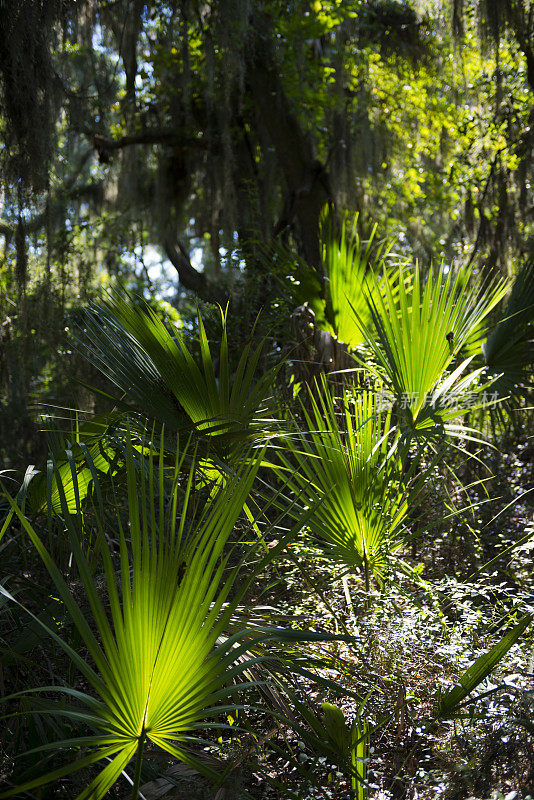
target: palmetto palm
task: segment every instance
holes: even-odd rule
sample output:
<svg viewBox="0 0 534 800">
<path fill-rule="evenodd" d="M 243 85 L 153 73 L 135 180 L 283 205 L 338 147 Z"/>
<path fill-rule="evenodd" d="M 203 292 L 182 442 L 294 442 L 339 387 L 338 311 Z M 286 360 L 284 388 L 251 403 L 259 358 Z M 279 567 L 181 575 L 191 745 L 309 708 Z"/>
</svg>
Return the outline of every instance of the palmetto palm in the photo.
<svg viewBox="0 0 534 800">
<path fill-rule="evenodd" d="M 322 230 L 322 253 L 323 267 L 325 274 L 326 314 L 338 339 L 353 348 L 365 342 L 365 336 L 353 312 L 353 308 L 357 309 L 359 319 L 364 319 L 368 327 L 372 327 L 372 319 L 367 298 L 372 298 L 379 292 L 382 282 L 387 282 L 390 286 L 395 287 L 395 276 L 398 271 L 398 266 L 388 262 L 391 245 L 386 243 L 375 245 L 376 224 L 367 241 L 362 241 L 357 229 L 358 216 L 356 216 L 349 233 L 344 220 L 339 237 L 334 235 L 328 217 L 324 220 Z"/>
<path fill-rule="evenodd" d="M 352 570 L 361 566 L 367 579 L 371 571 L 380 579 L 384 573 L 389 555 L 400 545 L 403 522 L 415 497 L 415 491 L 407 491 L 402 481 L 398 456 L 391 453 L 391 415 L 382 413 L 375 394 L 367 391 L 356 393 L 344 392 L 339 413 L 325 381 L 318 401 L 311 398 L 312 412 L 303 411 L 307 429 L 285 443 L 291 456 L 281 455 L 288 484 L 294 491 L 302 494 L 310 504 L 322 500 L 309 519 L 308 526 L 322 541 L 331 555 Z"/>
<path fill-rule="evenodd" d="M 534 346 L 534 262 L 526 262 L 516 277 L 505 308 L 502 313 L 501 318 L 493 328 L 482 347 L 482 351 L 487 372 L 497 379 L 492 383 L 491 392 L 496 392 L 498 397 L 505 402 L 508 412 L 512 415 L 515 407 L 519 406 L 522 399 L 527 401 L 532 395 L 533 384 Z"/>
<path fill-rule="evenodd" d="M 425 282 L 416 263 L 411 281 L 400 279 L 396 293 L 385 283 L 368 300 L 374 331 L 354 306 L 354 315 L 375 355 L 379 374 L 395 397 L 405 431 L 410 436 L 425 435 L 471 409 L 478 401 L 466 396 L 468 391 L 482 391 L 485 387 L 477 383 L 483 369 L 469 369 L 474 356 L 461 359 L 461 349 L 506 293 L 509 284 L 503 279 L 485 282 L 474 278 L 471 268 L 457 270 L 456 274 L 442 266 L 436 275 L 430 270 Z M 461 362 L 449 374 L 448 370 L 457 358 Z M 449 425 L 450 432 L 456 430 Z"/>
<path fill-rule="evenodd" d="M 0 794 L 4 798 L 62 777 L 91 764 L 104 761 L 105 766 L 78 798 L 102 798 L 131 761 L 136 758 L 133 797 L 137 797 L 143 748 L 147 740 L 215 780 L 214 772 L 190 753 L 187 746 L 197 728 L 209 726 L 209 719 L 223 712 L 240 685 L 234 685 L 250 663 L 241 631 L 229 637 L 222 634 L 248 583 L 244 582 L 235 592 L 238 567 L 229 570 L 224 549 L 252 485 L 261 457 L 251 459 L 240 474 L 229 478 L 193 525 L 187 522 L 189 500 L 194 484 L 192 471 L 186 486 L 178 487 L 179 463 L 177 459 L 170 508 L 164 508 L 165 463 L 162 449 L 156 469 L 150 459 L 148 488 L 137 480 L 131 444 L 126 455 L 128 485 L 129 529 L 119 526 L 120 558 L 118 587 L 113 556 L 104 541 L 101 550 L 106 589 L 105 601 L 95 589 L 94 577 L 69 514 L 65 514 L 80 579 L 93 616 L 89 622 L 33 527 L 10 499 L 10 503 L 45 564 L 89 654 L 87 661 L 54 631 L 48 631 L 68 655 L 92 689 L 91 695 L 68 688 L 57 688 L 77 704 L 49 708 L 85 726 L 87 732 L 78 738 L 51 744 L 50 748 L 83 748 L 89 753 L 70 765 Z M 14 599 L 5 587 L 0 587 L 3 596 Z M 181 509 L 178 515 L 179 490 Z"/>
<path fill-rule="evenodd" d="M 163 423 L 169 431 L 177 430 L 189 421 L 202 436 L 207 437 L 220 456 L 230 460 L 241 452 L 243 445 L 261 437 L 269 425 L 270 412 L 268 400 L 278 367 L 266 371 L 258 380 L 254 375 L 264 346 L 262 341 L 254 349 L 250 340 L 244 348 L 233 377 L 230 372 L 227 335 L 226 314 L 221 312 L 222 331 L 216 370 L 202 318 L 198 317 L 199 364 L 193 357 L 181 332 L 174 330 L 173 335 L 149 306 L 141 307 L 124 291 L 111 293 L 98 305 L 94 304 L 85 310 L 80 328 L 79 339 L 85 354 L 124 394 L 125 399 L 134 404 L 144 417 Z"/>
</svg>

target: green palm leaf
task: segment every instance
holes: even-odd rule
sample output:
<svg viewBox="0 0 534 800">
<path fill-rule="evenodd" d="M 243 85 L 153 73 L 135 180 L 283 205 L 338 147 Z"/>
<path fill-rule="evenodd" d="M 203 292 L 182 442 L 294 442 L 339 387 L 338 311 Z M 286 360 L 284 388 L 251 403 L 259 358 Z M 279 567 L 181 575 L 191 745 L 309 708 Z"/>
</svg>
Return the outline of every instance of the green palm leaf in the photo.
<svg viewBox="0 0 534 800">
<path fill-rule="evenodd" d="M 496 379 L 492 382 L 492 393 L 496 393 L 499 398 L 507 401 L 508 412 L 512 413 L 512 407 L 531 395 L 533 387 L 532 374 L 534 362 L 533 332 L 534 314 L 534 262 L 527 262 L 519 272 L 514 282 L 505 308 L 500 319 L 494 327 L 482 347 L 482 351 L 488 374 Z"/>
<path fill-rule="evenodd" d="M 351 569 L 362 567 L 366 575 L 371 570 L 379 580 L 384 573 L 388 557 L 400 544 L 399 536 L 404 520 L 415 497 L 415 490 L 408 492 L 402 479 L 399 458 L 391 454 L 391 413 L 382 413 L 376 395 L 370 392 L 344 393 L 338 411 L 327 384 L 324 380 L 318 402 L 311 398 L 312 412 L 303 411 L 308 430 L 286 441 L 291 457 L 281 455 L 289 488 L 301 494 L 310 505 L 321 499 L 308 523 L 312 531 L 323 541 L 331 555 Z"/>
<path fill-rule="evenodd" d="M 55 466 L 46 473 L 37 471 L 28 488 L 28 502 L 33 513 L 49 511 L 59 515 L 62 510 L 62 497 L 66 501 L 68 513 L 73 514 L 78 512 L 89 491 L 91 486 L 99 486 L 99 481 L 95 479 L 97 473 L 104 475 L 116 470 L 120 462 L 120 456 L 115 448 L 102 438 L 87 444 L 82 440 L 72 443 L 56 461 L 50 460 L 49 464 Z"/>
<path fill-rule="evenodd" d="M 459 681 L 454 687 L 441 697 L 438 707 L 437 718 L 446 718 L 455 715 L 459 706 L 492 671 L 495 667 L 504 657 L 532 622 L 532 615 L 525 615 L 517 623 L 503 638 L 486 653 L 478 657 L 462 676 Z"/>
<path fill-rule="evenodd" d="M 86 661 L 54 631 L 48 631 L 86 678 L 96 696 L 85 699 L 85 706 L 71 710 L 96 733 L 71 742 L 56 743 L 56 747 L 89 747 L 90 753 L 67 767 L 1 793 L 2 798 L 31 789 L 103 759 L 111 759 L 88 787 L 79 794 L 78 798 L 102 798 L 137 752 L 140 761 L 144 742 L 148 740 L 212 778 L 218 777 L 189 754 L 186 744 L 195 728 L 220 712 L 220 702 L 231 700 L 236 688 L 232 683 L 246 668 L 248 661 L 238 658 L 246 651 L 240 635 L 220 637 L 246 586 L 227 602 L 239 569 L 228 570 L 223 550 L 250 490 L 262 456 L 250 462 L 243 472 L 228 481 L 191 529 L 176 524 L 174 513 L 166 516 L 155 506 L 154 493 L 136 479 L 132 446 L 127 451 L 129 518 L 128 533 L 119 526 L 120 553 L 119 590 L 112 555 L 106 546 L 102 551 L 107 597 L 106 605 L 95 588 L 94 577 L 69 515 L 65 514 L 73 553 L 93 617 L 91 625 L 33 527 L 10 498 L 11 506 L 42 558 L 88 652 L 90 659 Z M 14 600 L 5 587 L 1 587 L 2 595 Z M 187 513 L 187 493 L 193 483 L 189 481 L 183 514 Z"/>
<path fill-rule="evenodd" d="M 221 339 L 218 356 L 218 375 L 200 314 L 198 320 L 199 364 L 193 357 L 181 332 L 174 331 L 173 336 L 162 321 L 148 306 L 142 307 L 134 303 L 127 293 L 123 291 L 109 294 L 100 305 L 93 305 L 85 311 L 79 339 L 84 353 L 124 394 L 127 400 L 134 403 L 144 416 L 165 424 L 168 430 L 177 430 L 189 421 L 227 456 L 233 452 L 233 445 L 260 438 L 271 425 L 268 400 L 279 365 L 270 370 L 257 380 L 255 375 L 263 348 L 263 340 L 254 349 L 250 340 L 244 348 L 232 379 L 229 365 L 226 314 L 221 312 Z"/>
<path fill-rule="evenodd" d="M 327 218 L 323 220 L 322 233 L 322 250 L 323 268 L 325 272 L 326 314 L 338 339 L 353 349 L 365 341 L 365 336 L 353 312 L 353 308 L 357 308 L 358 318 L 364 320 L 367 326 L 372 328 L 372 318 L 368 301 L 381 291 L 381 287 L 385 281 L 392 286 L 396 285 L 395 277 L 398 272 L 398 266 L 388 265 L 391 245 L 383 243 L 373 248 L 377 226 L 375 225 L 368 240 L 362 241 L 357 231 L 358 215 L 356 215 L 350 233 L 346 227 L 346 221 L 343 221 L 339 238 L 333 235 L 332 226 Z"/>
<path fill-rule="evenodd" d="M 469 370 L 472 357 L 464 359 L 449 377 L 447 370 L 460 355 L 462 347 L 505 295 L 507 290 L 507 282 L 501 279 L 484 283 L 479 279 L 474 279 L 471 268 L 461 269 L 456 274 L 442 266 L 436 276 L 431 271 L 424 282 L 417 263 L 413 272 L 413 281 L 406 281 L 401 274 L 397 291 L 393 292 L 387 283 L 368 300 L 376 335 L 353 305 L 354 316 L 363 331 L 379 365 L 378 373 L 393 393 L 406 430 L 411 435 L 428 435 L 437 425 L 440 429 L 450 419 L 467 413 L 480 402 L 468 392 L 481 393 L 489 384 L 480 385 L 479 380 L 482 370 Z"/>
</svg>

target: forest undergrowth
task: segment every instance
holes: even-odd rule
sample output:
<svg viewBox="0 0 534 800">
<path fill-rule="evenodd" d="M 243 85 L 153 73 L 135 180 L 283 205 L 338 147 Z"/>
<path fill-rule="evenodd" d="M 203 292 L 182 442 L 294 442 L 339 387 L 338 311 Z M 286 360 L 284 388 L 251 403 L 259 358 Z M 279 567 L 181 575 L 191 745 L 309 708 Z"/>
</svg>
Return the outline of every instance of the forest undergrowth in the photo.
<svg viewBox="0 0 534 800">
<path fill-rule="evenodd" d="M 515 325 L 512 342 L 522 359 L 510 360 L 510 318 L 530 315 L 528 265 L 512 287 L 502 280 L 483 282 L 468 269 L 428 271 L 389 261 L 380 249 L 369 272 L 370 242 L 364 251 L 353 229 L 347 249 L 327 240 L 330 282 L 322 327 L 333 340 L 341 327 L 355 344 L 344 352 L 351 368 L 298 380 L 303 360 L 270 364 L 264 353 L 272 342 L 251 336 L 240 353 L 230 353 L 227 313 L 221 310 L 215 336 L 199 314 L 194 335 L 172 327 L 163 316 L 123 291 L 112 292 L 77 315 L 77 348 L 109 380 L 104 393 L 116 403 L 107 413 L 72 417 L 72 428 L 48 420 L 46 465 L 30 468 L 14 492 L 12 475 L 4 476 L 0 601 L 1 693 L 5 734 L 0 741 L 1 798 L 153 798 L 398 800 L 526 800 L 534 795 L 533 729 L 534 687 L 532 548 L 534 500 L 528 363 L 523 360 L 530 329 Z M 299 345 L 308 365 L 318 365 L 315 335 Z M 359 283 L 362 299 L 346 303 L 341 286 Z M 483 321 L 493 313 L 492 332 L 479 350 Z M 292 402 L 283 383 L 290 363 Z"/>
<path fill-rule="evenodd" d="M 279 569 L 279 581 L 264 600 L 304 627 L 339 630 L 339 622 L 352 627 L 358 646 L 334 645 L 331 654 L 344 660 L 353 672 L 354 687 L 365 673 L 376 688 L 365 706 L 368 717 L 377 727 L 370 753 L 369 797 L 381 800 L 392 798 L 503 800 L 525 800 L 534 795 L 534 747 L 531 722 L 534 711 L 534 652 L 531 642 L 516 645 L 478 692 L 491 694 L 478 702 L 472 718 L 437 725 L 430 730 L 425 724 L 434 711 L 437 686 L 445 690 L 454 684 L 476 656 L 483 654 L 519 608 L 534 613 L 530 541 L 517 547 L 533 524 L 534 495 L 523 496 L 533 485 L 533 468 L 525 441 L 514 452 L 486 449 L 482 458 L 492 470 L 493 501 L 477 510 L 475 521 L 468 516 L 420 539 L 415 554 L 410 546 L 403 555 L 427 582 L 426 589 L 405 580 L 367 596 L 362 581 L 354 580 L 349 587 L 355 615 L 349 614 L 341 580 L 332 585 L 330 564 L 311 543 L 297 548 L 296 560 L 306 565 L 304 573 L 291 561 Z M 267 745 L 264 756 L 274 775 L 284 774 L 288 765 L 270 753 Z M 342 697 L 329 696 L 330 702 L 339 703 L 348 719 L 357 715 L 357 704 Z M 349 796 L 342 777 L 338 774 L 327 797 Z M 314 754 L 295 738 L 293 743 L 303 763 L 313 764 Z M 300 777 L 295 769 L 284 778 L 298 792 Z M 261 777 L 253 797 L 284 797 L 261 788 Z M 307 697 L 319 705 L 325 698 L 317 691 Z M 424 513 L 441 515 L 430 503 Z M 323 792 L 309 793 L 308 797 L 323 797 Z"/>
</svg>

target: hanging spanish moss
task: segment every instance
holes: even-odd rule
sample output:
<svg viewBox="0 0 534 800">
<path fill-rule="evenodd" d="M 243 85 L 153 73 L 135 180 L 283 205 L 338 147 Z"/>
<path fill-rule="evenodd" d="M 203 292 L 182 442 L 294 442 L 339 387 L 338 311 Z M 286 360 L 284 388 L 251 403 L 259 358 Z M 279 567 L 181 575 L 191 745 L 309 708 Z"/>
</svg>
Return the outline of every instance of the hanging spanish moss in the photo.
<svg viewBox="0 0 534 800">
<path fill-rule="evenodd" d="M 54 124 L 56 117 L 61 87 L 51 56 L 52 49 L 59 34 L 58 25 L 66 23 L 68 9 L 76 4 L 62 0 L 2 0 L 1 6 L 0 43 L 0 91 L 4 113 L 4 153 L 0 164 L 4 176 L 9 179 L 20 179 L 37 191 L 41 191 L 46 187 L 48 167 L 54 146 Z"/>
<path fill-rule="evenodd" d="M 16 278 L 18 286 L 21 292 L 24 292 L 26 284 L 28 263 L 27 254 L 27 247 L 25 225 L 22 214 L 19 214 L 15 234 L 16 262 Z"/>
</svg>

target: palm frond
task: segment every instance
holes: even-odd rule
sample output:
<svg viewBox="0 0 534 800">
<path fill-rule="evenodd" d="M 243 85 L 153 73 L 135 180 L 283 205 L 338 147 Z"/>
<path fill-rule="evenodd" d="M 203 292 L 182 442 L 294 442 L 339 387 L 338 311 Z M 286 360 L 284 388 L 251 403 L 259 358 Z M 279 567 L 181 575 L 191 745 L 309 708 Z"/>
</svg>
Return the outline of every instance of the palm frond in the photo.
<svg viewBox="0 0 534 800">
<path fill-rule="evenodd" d="M 389 555 L 400 545 L 399 534 L 413 498 L 403 483 L 399 452 L 392 454 L 393 442 L 390 412 L 382 413 L 376 394 L 365 391 L 351 394 L 345 390 L 338 411 L 327 384 L 324 380 L 318 402 L 312 398 L 312 412 L 303 411 L 308 430 L 300 432 L 295 440 L 287 439 L 288 456 L 281 455 L 289 488 L 302 494 L 308 504 L 320 502 L 307 524 L 324 544 L 331 555 L 351 569 L 362 567 L 366 574 L 369 569 L 380 579 L 384 573 Z"/>
<path fill-rule="evenodd" d="M 534 361 L 534 262 L 527 262 L 519 272 L 514 282 L 505 308 L 500 319 L 491 331 L 482 347 L 482 352 L 488 376 L 493 379 L 492 390 L 500 400 L 505 400 L 509 413 L 513 413 L 513 407 L 532 396 L 533 385 L 532 376 Z"/>
<path fill-rule="evenodd" d="M 353 305 L 353 312 L 378 362 L 378 374 L 393 394 L 406 432 L 411 436 L 428 436 L 443 428 L 445 421 L 468 413 L 480 400 L 475 396 L 487 389 L 489 383 L 479 384 L 481 371 L 469 370 L 472 356 L 455 365 L 455 360 L 461 357 L 462 347 L 507 293 L 507 281 L 500 279 L 484 283 L 474 278 L 471 268 L 459 270 L 456 274 L 442 266 L 436 275 L 431 271 L 424 282 L 417 263 L 411 281 L 400 279 L 395 294 L 387 283 L 368 300 L 376 335 Z M 451 375 L 447 372 L 451 366 L 455 367 Z M 452 404 L 454 414 L 449 413 Z"/>
<path fill-rule="evenodd" d="M 212 355 L 202 318 L 198 317 L 198 339 L 201 363 L 196 362 L 181 331 L 174 331 L 172 335 L 152 309 L 135 304 L 126 291 L 110 293 L 102 303 L 91 305 L 85 312 L 78 337 L 82 350 L 92 363 L 120 389 L 126 399 L 135 405 L 146 418 L 165 424 L 170 431 L 179 429 L 189 422 L 201 434 L 208 437 L 221 452 L 231 452 L 234 447 L 261 437 L 271 426 L 271 409 L 268 402 L 279 366 L 272 368 L 259 378 L 255 376 L 263 348 L 263 340 L 254 348 L 251 339 L 244 348 L 233 377 L 230 372 L 227 337 L 226 314 L 221 311 L 221 338 L 217 360 Z"/>
<path fill-rule="evenodd" d="M 363 241 L 358 232 L 358 215 L 355 216 L 351 230 L 347 230 L 346 221 L 342 223 L 340 235 L 335 236 L 328 217 L 322 221 L 322 257 L 325 276 L 326 314 L 338 339 L 353 349 L 365 341 L 365 336 L 352 311 L 356 307 L 359 318 L 363 319 L 368 327 L 372 327 L 372 319 L 368 302 L 380 290 L 384 282 L 396 285 L 395 275 L 398 271 L 398 265 L 390 261 L 392 243 L 375 243 L 376 224 L 372 230 L 368 241 Z"/>
<path fill-rule="evenodd" d="M 92 662 L 84 660 L 56 631 L 48 631 L 86 678 L 95 696 L 85 698 L 85 705 L 71 710 L 95 732 L 84 737 L 83 743 L 90 753 L 62 770 L 1 793 L 2 798 L 31 789 L 108 757 L 110 761 L 78 798 L 102 798 L 137 752 L 140 758 L 145 738 L 212 778 L 218 777 L 188 754 L 187 741 L 201 719 L 204 724 L 219 713 L 221 701 L 231 700 L 248 661 L 239 662 L 245 646 L 239 644 L 241 633 L 228 637 L 220 637 L 241 596 L 239 590 L 230 602 L 228 597 L 237 577 L 237 567 L 229 570 L 223 550 L 250 490 L 261 459 L 249 460 L 243 472 L 226 483 L 189 531 L 170 514 L 167 518 L 156 505 L 155 494 L 136 478 L 135 463 L 131 446 L 127 453 L 129 524 L 127 533 L 117 521 L 120 546 L 119 589 L 112 552 L 104 546 L 101 551 L 106 584 L 106 603 L 95 588 L 94 575 L 69 516 L 65 513 L 70 543 L 94 621 L 90 624 L 39 537 L 12 499 L 10 505 L 45 563 Z M 1 586 L 0 592 L 14 602 L 20 602 Z M 56 746 L 80 746 L 66 741 Z M 161 480 L 160 468 L 155 479 Z"/>
<path fill-rule="evenodd" d="M 458 683 L 444 695 L 440 697 L 436 714 L 437 718 L 448 718 L 461 715 L 460 708 L 469 696 L 495 668 L 533 621 L 532 615 L 527 614 L 520 619 L 509 632 L 504 635 L 499 642 L 488 651 L 477 658 L 461 677 Z"/>
</svg>

